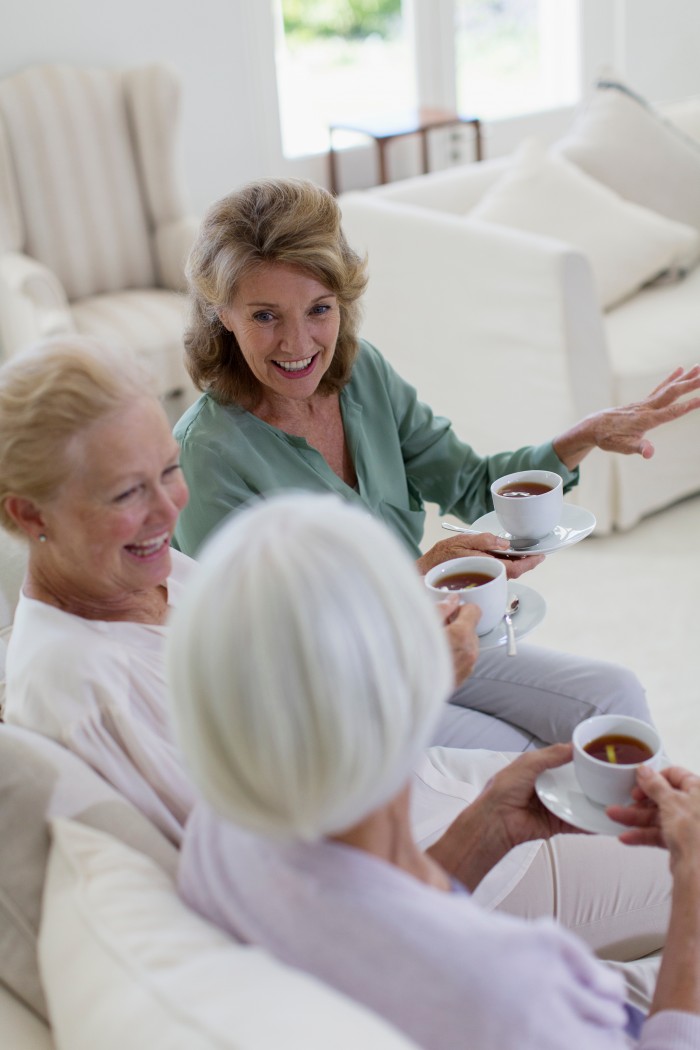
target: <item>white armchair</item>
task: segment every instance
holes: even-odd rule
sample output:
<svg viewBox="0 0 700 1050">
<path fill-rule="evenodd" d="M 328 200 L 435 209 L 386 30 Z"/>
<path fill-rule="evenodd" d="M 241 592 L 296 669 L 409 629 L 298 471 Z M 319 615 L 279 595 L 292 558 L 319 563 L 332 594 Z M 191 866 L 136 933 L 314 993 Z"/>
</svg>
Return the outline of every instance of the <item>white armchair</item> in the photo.
<svg viewBox="0 0 700 1050">
<path fill-rule="evenodd" d="M 165 397 L 191 389 L 183 364 L 184 265 L 198 222 L 186 213 L 175 154 L 179 119 L 179 81 L 170 69 L 160 64 L 128 71 L 49 65 L 31 67 L 0 82 L 0 355 L 7 357 L 39 338 L 73 331 L 129 346 L 141 354 L 156 378 L 160 394 Z"/>
<path fill-rule="evenodd" d="M 370 280 L 364 300 L 363 335 L 376 344 L 425 401 L 452 420 L 459 434 L 482 454 L 548 440 L 586 413 L 642 397 L 677 365 L 689 366 L 700 360 L 700 270 L 697 266 L 682 281 L 646 287 L 609 307 L 602 306 L 589 257 L 571 243 L 467 215 L 503 178 L 514 162 L 509 156 L 409 179 L 364 192 L 349 192 L 340 196 L 344 229 L 354 247 L 368 253 Z M 599 533 L 631 527 L 642 516 L 700 489 L 697 449 L 700 438 L 700 412 L 653 433 L 658 455 L 653 460 L 593 453 L 583 467 L 581 485 L 567 497 L 596 513 Z M 700 135 L 700 100 L 669 108 L 666 113 L 688 136 L 684 150 L 700 171 L 700 152 L 690 139 Z M 655 114 L 641 111 L 660 136 L 669 134 Z M 430 508 L 429 529 L 439 539 L 435 508 Z"/>
</svg>

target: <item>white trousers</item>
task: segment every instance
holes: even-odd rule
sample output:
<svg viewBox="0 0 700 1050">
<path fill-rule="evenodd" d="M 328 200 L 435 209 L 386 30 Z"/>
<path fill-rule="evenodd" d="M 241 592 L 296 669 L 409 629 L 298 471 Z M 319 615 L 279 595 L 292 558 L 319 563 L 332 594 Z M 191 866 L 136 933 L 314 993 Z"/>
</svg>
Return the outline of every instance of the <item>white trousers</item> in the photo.
<svg viewBox="0 0 700 1050">
<path fill-rule="evenodd" d="M 550 917 L 580 936 L 601 959 L 622 974 L 627 986 L 627 999 L 646 1013 L 650 1008 L 670 914 L 671 880 L 667 853 L 663 850 L 643 847 L 626 847 L 610 836 L 561 835 L 544 842 L 518 884 L 498 905 L 496 910 L 528 919 Z"/>
<path fill-rule="evenodd" d="M 581 937 L 596 954 L 622 973 L 627 983 L 629 1000 L 645 1011 L 649 1009 L 658 970 L 658 958 L 647 958 L 662 949 L 668 925 L 672 884 L 667 853 L 660 849 L 624 846 L 613 837 L 571 833 L 520 846 L 498 864 L 473 894 L 483 907 L 527 919 L 552 918 Z M 475 799 L 492 775 L 518 756 L 487 751 L 435 747 L 428 750 L 416 766 L 412 782 L 412 822 L 417 841 L 425 848 L 438 838 L 465 805 Z"/>
<path fill-rule="evenodd" d="M 455 748 L 477 748 L 508 752 L 521 752 L 550 743 L 570 741 L 574 726 L 589 716 L 611 712 L 624 713 L 651 722 L 644 689 L 633 672 L 613 663 L 577 656 L 522 643 L 515 657 L 508 657 L 504 647 L 488 650 L 480 656 L 471 675 L 450 698 L 433 738 L 433 744 Z"/>
</svg>

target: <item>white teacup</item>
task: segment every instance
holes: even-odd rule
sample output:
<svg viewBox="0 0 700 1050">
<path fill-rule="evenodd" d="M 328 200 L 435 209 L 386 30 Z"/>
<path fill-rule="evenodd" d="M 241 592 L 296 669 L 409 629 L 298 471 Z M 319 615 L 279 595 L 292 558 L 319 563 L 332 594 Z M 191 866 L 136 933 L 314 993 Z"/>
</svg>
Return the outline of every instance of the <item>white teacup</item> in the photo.
<svg viewBox="0 0 700 1050">
<path fill-rule="evenodd" d="M 498 625 L 504 616 L 507 602 L 507 579 L 504 563 L 492 557 L 471 556 L 452 559 L 433 567 L 424 577 L 426 585 L 436 601 L 443 601 L 451 594 L 458 594 L 461 603 L 476 604 L 481 610 L 481 616 L 475 629 L 479 636 L 486 634 Z M 445 583 L 447 579 L 464 573 L 488 576 L 487 582 L 462 588 L 452 586 L 448 587 Z"/>
<path fill-rule="evenodd" d="M 491 490 L 495 512 L 502 527 L 510 534 L 512 547 L 523 547 L 531 545 L 547 536 L 561 520 L 563 505 L 563 479 L 555 472 L 544 470 L 523 470 L 503 476 L 492 483 Z M 542 492 L 523 495 L 503 495 L 503 489 L 519 492 L 527 491 L 531 485 L 545 488 Z"/>
<path fill-rule="evenodd" d="M 648 765 L 655 769 L 660 768 L 663 761 L 662 746 L 659 734 L 653 726 L 631 716 L 611 714 L 591 717 L 581 722 L 575 729 L 572 737 L 574 770 L 581 789 L 588 798 L 597 803 L 606 806 L 614 804 L 625 805 L 632 801 L 632 791 L 636 782 L 636 772 L 640 765 Z M 584 750 L 585 746 L 598 739 L 612 735 L 629 737 L 639 741 L 650 749 L 651 757 L 640 762 L 621 764 L 616 764 L 593 757 Z"/>
</svg>

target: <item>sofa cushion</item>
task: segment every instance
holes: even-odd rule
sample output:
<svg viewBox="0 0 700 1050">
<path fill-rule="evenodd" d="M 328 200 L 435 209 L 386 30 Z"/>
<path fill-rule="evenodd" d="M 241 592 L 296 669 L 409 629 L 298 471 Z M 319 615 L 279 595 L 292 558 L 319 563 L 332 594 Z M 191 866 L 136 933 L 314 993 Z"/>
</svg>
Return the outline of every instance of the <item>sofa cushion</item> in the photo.
<svg viewBox="0 0 700 1050">
<path fill-rule="evenodd" d="M 557 148 L 566 158 L 628 200 L 637 203 L 671 219 L 692 225 L 700 230 L 700 145 L 622 84 L 609 80 L 600 82 L 590 102 L 581 112 L 567 135 L 557 144 Z M 685 115 L 681 113 L 679 119 L 682 124 Z"/>
<path fill-rule="evenodd" d="M 281 964 L 259 948 L 238 944 L 185 906 L 178 896 L 172 878 L 149 859 L 108 836 L 67 820 L 54 822 L 54 840 L 47 875 L 39 953 L 57 1050 L 124 1050 L 138 1032 L 138 1045 L 153 1050 L 293 1050 L 356 1050 L 359 1046 L 387 1050 L 407 1050 L 414 1045 L 375 1015 L 310 976 Z"/>
<path fill-rule="evenodd" d="M 142 850 L 170 871 L 175 870 L 177 851 L 144 816 L 119 795 L 94 771 L 65 748 L 28 730 L 5 725 L 0 725 L 0 881 L 0 980 L 40 1016 L 46 1017 L 46 1006 L 39 977 L 36 951 L 42 892 L 50 842 L 48 820 L 53 817 L 65 816 L 107 831 L 130 845 Z"/>
<path fill-rule="evenodd" d="M 54 1050 L 54 1044 L 48 1025 L 18 999 L 4 986 L 0 985 L 0 1028 L 3 1044 L 9 1050 Z"/>
<path fill-rule="evenodd" d="M 470 212 L 468 216 L 562 240 L 580 250 L 589 258 L 602 307 L 606 308 L 624 299 L 663 273 L 679 272 L 693 265 L 700 249 L 700 235 L 693 227 L 667 219 L 638 205 L 629 202 L 560 156 L 549 154 L 536 140 L 528 140 L 518 150 L 511 166 Z"/>
</svg>

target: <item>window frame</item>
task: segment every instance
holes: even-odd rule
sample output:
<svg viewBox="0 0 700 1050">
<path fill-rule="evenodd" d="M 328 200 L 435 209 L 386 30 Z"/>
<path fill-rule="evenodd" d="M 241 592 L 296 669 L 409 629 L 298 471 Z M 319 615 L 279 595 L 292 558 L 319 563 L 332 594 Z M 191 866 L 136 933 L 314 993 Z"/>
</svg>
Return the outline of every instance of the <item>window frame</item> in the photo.
<svg viewBox="0 0 700 1050">
<path fill-rule="evenodd" d="M 418 106 L 457 110 L 457 76 L 454 25 L 455 0 L 404 0 L 405 12 L 413 42 Z M 327 151 L 297 156 L 284 155 L 275 58 L 276 19 L 281 16 L 279 0 L 269 2 L 246 5 L 252 15 L 251 38 L 259 68 L 268 73 L 256 102 L 260 115 L 261 124 L 268 132 L 265 153 L 270 169 L 308 177 L 324 183 L 327 178 Z M 587 70 L 586 55 L 586 4 L 581 0 L 566 0 L 571 6 L 572 31 L 577 40 L 575 77 L 580 99 Z M 571 112 L 573 105 L 553 105 L 529 114 L 514 114 L 510 117 L 492 118 L 493 122 L 516 123 L 553 111 Z M 359 154 L 369 154 L 372 145 L 352 147 Z M 560 5 L 563 0 L 544 0 Z M 596 4 L 610 0 L 588 0 Z"/>
</svg>

